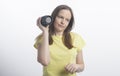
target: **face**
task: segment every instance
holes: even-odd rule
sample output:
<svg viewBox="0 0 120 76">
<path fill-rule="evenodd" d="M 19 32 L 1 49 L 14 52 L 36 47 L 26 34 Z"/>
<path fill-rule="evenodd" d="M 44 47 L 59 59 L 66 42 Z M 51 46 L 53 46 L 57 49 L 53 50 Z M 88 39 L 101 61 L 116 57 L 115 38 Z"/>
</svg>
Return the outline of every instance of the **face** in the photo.
<svg viewBox="0 0 120 76">
<path fill-rule="evenodd" d="M 58 14 L 55 19 L 54 26 L 55 32 L 59 32 L 63 33 L 64 31 L 67 27 L 70 21 L 71 17 L 71 12 L 69 10 L 65 9 L 64 9 L 62 10 L 58 13 Z"/>
</svg>

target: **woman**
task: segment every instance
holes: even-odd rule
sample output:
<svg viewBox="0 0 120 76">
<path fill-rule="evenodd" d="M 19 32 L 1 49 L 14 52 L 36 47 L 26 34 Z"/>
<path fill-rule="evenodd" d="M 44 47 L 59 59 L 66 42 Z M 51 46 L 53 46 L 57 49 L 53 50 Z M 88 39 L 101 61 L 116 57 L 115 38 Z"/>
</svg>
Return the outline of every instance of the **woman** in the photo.
<svg viewBox="0 0 120 76">
<path fill-rule="evenodd" d="M 58 5 L 60 6 L 56 7 L 52 13 L 53 23 L 50 25 L 46 27 L 42 26 L 39 21 L 42 19 L 40 18 L 38 18 L 37 22 L 37 26 L 42 30 L 42 34 L 38 36 L 34 45 L 34 47 L 38 50 L 37 55 L 38 62 L 42 64 L 43 66 L 43 76 L 76 76 L 76 72 L 82 72 L 84 68 L 84 63 L 82 53 L 82 49 L 85 43 L 81 36 L 75 33 L 71 32 L 74 22 L 74 18 L 72 10 L 69 6 L 65 5 Z"/>
</svg>

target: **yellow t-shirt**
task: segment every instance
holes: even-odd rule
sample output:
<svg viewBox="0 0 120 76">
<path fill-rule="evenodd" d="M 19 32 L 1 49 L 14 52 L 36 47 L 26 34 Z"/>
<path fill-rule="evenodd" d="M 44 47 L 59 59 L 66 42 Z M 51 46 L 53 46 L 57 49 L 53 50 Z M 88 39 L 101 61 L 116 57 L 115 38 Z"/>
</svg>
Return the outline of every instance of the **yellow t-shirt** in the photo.
<svg viewBox="0 0 120 76">
<path fill-rule="evenodd" d="M 48 66 L 44 66 L 43 69 L 43 76 L 76 76 L 75 72 L 74 74 L 72 74 L 70 73 L 65 70 L 65 66 L 70 63 L 76 63 L 76 56 L 78 51 L 79 51 L 84 47 L 85 43 L 81 36 L 75 33 L 71 33 L 73 32 L 69 33 L 71 34 L 73 46 L 75 46 L 71 49 L 69 49 L 63 44 L 62 39 L 62 37 L 60 36 L 52 36 L 53 40 L 53 44 L 51 45 L 49 45 L 50 53 L 50 62 Z M 41 41 L 39 39 L 34 45 L 34 46 L 37 50 L 38 43 Z"/>
</svg>

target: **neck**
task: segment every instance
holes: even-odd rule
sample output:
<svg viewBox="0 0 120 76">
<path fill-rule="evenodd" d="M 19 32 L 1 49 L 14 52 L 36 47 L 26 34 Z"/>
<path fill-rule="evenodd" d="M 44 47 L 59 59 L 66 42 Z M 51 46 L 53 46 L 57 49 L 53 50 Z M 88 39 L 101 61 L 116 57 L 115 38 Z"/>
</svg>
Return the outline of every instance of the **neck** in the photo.
<svg viewBox="0 0 120 76">
<path fill-rule="evenodd" d="M 55 35 L 62 36 L 63 34 L 63 32 L 55 32 Z"/>
</svg>

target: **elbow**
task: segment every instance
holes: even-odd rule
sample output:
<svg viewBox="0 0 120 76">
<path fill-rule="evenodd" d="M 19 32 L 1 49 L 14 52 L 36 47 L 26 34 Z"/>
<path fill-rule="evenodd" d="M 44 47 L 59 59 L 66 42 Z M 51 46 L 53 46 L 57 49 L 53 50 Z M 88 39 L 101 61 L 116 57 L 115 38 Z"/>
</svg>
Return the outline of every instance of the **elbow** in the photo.
<svg viewBox="0 0 120 76">
<path fill-rule="evenodd" d="M 43 65 L 44 66 L 45 66 L 49 65 L 50 61 L 46 59 L 45 60 L 37 59 L 37 61 Z"/>
<path fill-rule="evenodd" d="M 84 71 L 84 68 L 82 68 L 76 71 L 79 72 L 77 73 L 82 72 Z"/>
<path fill-rule="evenodd" d="M 41 63 L 43 66 L 48 66 L 49 64 L 49 62 L 45 62 Z"/>
<path fill-rule="evenodd" d="M 84 71 L 84 68 L 83 68 L 79 71 L 82 72 Z"/>
<path fill-rule="evenodd" d="M 83 63 L 80 67 L 79 65 L 79 70 L 78 68 L 77 72 L 83 72 L 84 70 L 84 65 Z"/>
</svg>

